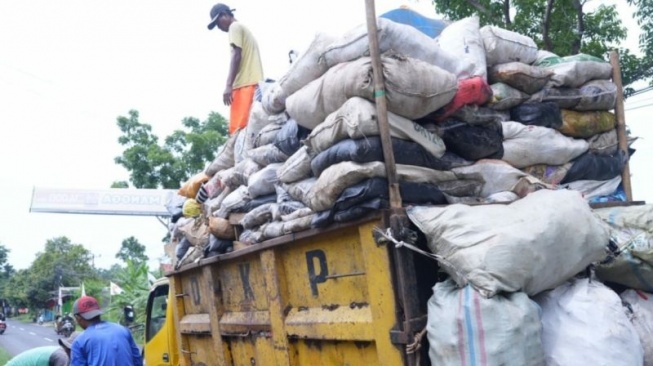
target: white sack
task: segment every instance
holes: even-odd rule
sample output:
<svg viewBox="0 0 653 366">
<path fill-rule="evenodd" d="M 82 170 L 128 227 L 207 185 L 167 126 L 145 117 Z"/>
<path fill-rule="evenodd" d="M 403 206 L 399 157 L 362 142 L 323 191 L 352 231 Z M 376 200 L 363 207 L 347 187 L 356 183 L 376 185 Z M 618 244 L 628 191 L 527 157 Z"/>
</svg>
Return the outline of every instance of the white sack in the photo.
<svg viewBox="0 0 653 366">
<path fill-rule="evenodd" d="M 291 66 L 284 76 L 278 82 L 278 88 L 271 93 L 270 97 L 267 101 L 266 106 L 267 111 L 273 113 L 278 113 L 284 111 L 287 97 L 324 74 L 329 68 L 325 61 L 320 58 L 322 54 L 328 45 L 335 41 L 336 37 L 322 32 L 318 32 L 309 46 Z"/>
<path fill-rule="evenodd" d="M 288 156 L 286 155 L 278 148 L 272 143 L 263 145 L 248 151 L 248 157 L 255 162 L 261 166 L 265 166 L 276 163 L 281 163 L 287 160 Z"/>
<path fill-rule="evenodd" d="M 247 183 L 248 189 L 248 194 L 250 198 L 254 198 L 275 193 L 275 185 L 278 181 L 277 175 L 277 171 L 282 164 L 278 163 L 276 164 L 271 164 L 252 174 L 249 178 Z"/>
<path fill-rule="evenodd" d="M 618 283 L 633 288 L 653 292 L 653 204 L 639 205 L 595 209 L 594 212 L 609 225 L 611 239 L 617 246 L 621 253 L 609 262 L 598 265 L 596 269 L 597 276 L 603 280 Z"/>
<path fill-rule="evenodd" d="M 433 289 L 433 294 L 428 303 L 427 335 L 429 342 L 429 355 L 432 365 L 450 366 L 469 365 L 514 365 L 545 366 L 544 355 L 541 342 L 542 327 L 539 315 L 539 306 L 525 294 L 520 292 L 496 296 L 490 299 L 483 298 L 470 286 L 458 289 L 451 279 L 437 283 Z"/>
<path fill-rule="evenodd" d="M 523 168 L 529 166 L 538 164 L 561 165 L 566 163 L 579 156 L 588 150 L 590 144 L 585 140 L 568 137 L 555 130 L 550 128 L 532 125 L 527 125 L 517 122 L 502 122 L 504 140 L 503 144 L 504 152 L 502 159 L 517 168 Z"/>
<path fill-rule="evenodd" d="M 550 57 L 541 60 L 535 65 L 545 67 L 555 72 L 551 79 L 552 86 L 559 86 L 577 88 L 589 81 L 594 80 L 609 80 L 612 76 L 612 65 L 599 58 L 584 54 L 579 54 L 563 57 Z"/>
<path fill-rule="evenodd" d="M 486 53 L 487 65 L 492 66 L 498 64 L 510 62 L 521 62 L 527 64 L 531 64 L 536 60 L 538 52 L 537 46 L 531 38 L 524 35 L 494 26 L 485 26 L 480 29 L 481 37 L 483 41 Z"/>
<path fill-rule="evenodd" d="M 445 207 L 414 207 L 406 209 L 410 219 L 426 236 L 430 250 L 441 257 L 439 261 L 443 268 L 460 286 L 471 285 L 486 297 L 491 297 L 500 292 L 510 292 L 523 291 L 531 295 L 553 288 L 584 269 L 587 265 L 604 257 L 609 238 L 607 230 L 599 219 L 594 216 L 585 200 L 577 192 L 562 190 L 540 190 L 508 205 L 467 206 L 458 204 Z"/>
<path fill-rule="evenodd" d="M 345 161 L 330 166 L 323 171 L 304 199 L 303 203 L 315 212 L 323 211 L 331 208 L 343 190 L 364 180 L 369 178 L 386 176 L 385 166 L 384 162 L 357 163 L 349 161 Z M 398 181 L 404 181 L 420 183 L 432 183 L 437 185 L 439 182 L 454 181 L 458 178 L 452 171 L 439 171 L 422 167 L 397 164 L 397 177 Z"/>
<path fill-rule="evenodd" d="M 443 48 L 434 40 L 412 26 L 395 22 L 384 18 L 377 18 L 377 29 L 379 52 L 383 53 L 391 50 L 411 58 L 423 61 L 448 71 L 459 77 L 470 77 L 475 65 L 459 61 L 456 55 Z M 350 30 L 337 40 L 327 47 L 322 56 L 329 67 L 361 58 L 370 55 L 367 24 L 365 23 Z"/>
<path fill-rule="evenodd" d="M 381 55 L 388 111 L 410 119 L 421 118 L 449 103 L 456 94 L 458 84 L 454 75 L 438 67 L 419 60 L 410 58 L 397 54 L 385 54 Z M 374 101 L 374 85 L 371 59 L 367 56 L 357 60 L 332 66 L 324 75 L 287 98 L 286 105 L 288 114 L 304 127 L 312 129 L 325 120 L 328 115 L 336 111 L 351 97 L 357 96 Z"/>
<path fill-rule="evenodd" d="M 644 366 L 653 366 L 653 294 L 630 289 L 623 292 L 620 296 L 623 301 L 629 304 L 633 313 L 631 320 L 636 330 L 639 335 L 640 341 L 643 347 L 644 357 Z"/>
<path fill-rule="evenodd" d="M 248 194 L 247 186 L 243 185 L 228 194 L 224 199 L 218 210 L 213 213 L 213 216 L 224 218 L 228 218 L 229 215 L 232 211 L 244 206 L 247 202 L 252 201 Z"/>
<path fill-rule="evenodd" d="M 453 22 L 444 28 L 436 40 L 439 45 L 444 49 L 449 51 L 456 59 L 458 63 L 470 65 L 469 77 L 476 76 L 480 76 L 487 81 L 487 70 L 485 50 L 484 44 L 480 33 L 479 16 L 472 16 Z M 457 75 L 460 79 L 462 75 Z"/>
<path fill-rule="evenodd" d="M 302 147 L 286 160 L 284 164 L 277 171 L 279 181 L 283 183 L 292 183 L 310 177 L 312 173 L 311 168 L 311 159 L 308 154 L 306 145 Z"/>
<path fill-rule="evenodd" d="M 357 139 L 372 136 L 379 136 L 376 107 L 374 103 L 359 97 L 351 97 L 339 109 L 328 116 L 325 121 L 316 126 L 304 141 L 310 155 L 314 156 L 332 146 L 339 141 L 350 138 Z M 389 112 L 388 119 L 391 137 L 397 138 L 417 143 L 437 158 L 442 157 L 446 148 L 440 137 L 408 119 Z"/>
<path fill-rule="evenodd" d="M 579 191 L 587 201 L 600 197 L 607 196 L 615 193 L 622 180 L 621 174 L 611 179 L 603 181 L 587 180 L 580 180 L 563 184 L 560 188 L 564 188 Z"/>
<path fill-rule="evenodd" d="M 256 138 L 262 129 L 264 127 L 270 123 L 269 116 L 264 109 L 262 103 L 257 101 L 254 101 L 251 108 L 249 117 L 247 125 L 244 131 L 245 137 L 244 148 L 246 153 L 255 147 L 255 142 Z"/>
<path fill-rule="evenodd" d="M 210 177 L 211 177 L 221 170 L 227 169 L 235 165 L 234 154 L 234 148 L 238 133 L 229 137 L 225 143 L 218 148 L 216 155 L 214 159 L 205 170 L 205 174 Z"/>
<path fill-rule="evenodd" d="M 455 168 L 451 170 L 457 174 L 467 174 L 465 175 L 478 174 L 484 182 L 480 193 L 480 197 L 487 198 L 494 194 L 506 191 L 512 191 L 521 178 L 528 176 L 525 172 L 519 170 L 504 161 L 489 159 L 483 159 L 478 161 L 473 165 Z M 546 183 L 540 182 L 543 187 Z"/>
<path fill-rule="evenodd" d="M 612 290 L 596 280 L 576 279 L 563 284 L 554 290 L 542 294 L 535 299 L 542 309 L 543 336 L 542 341 L 548 366 L 593 365 L 620 365 L 639 366 L 643 365 L 643 350 L 637 333 L 628 316 L 619 296 Z"/>
</svg>

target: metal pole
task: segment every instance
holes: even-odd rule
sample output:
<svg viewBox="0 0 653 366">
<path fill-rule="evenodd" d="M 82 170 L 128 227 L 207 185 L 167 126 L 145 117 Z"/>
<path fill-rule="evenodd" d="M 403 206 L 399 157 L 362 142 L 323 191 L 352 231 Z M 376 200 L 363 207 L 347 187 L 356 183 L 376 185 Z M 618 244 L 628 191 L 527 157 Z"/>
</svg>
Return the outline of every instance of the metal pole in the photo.
<svg viewBox="0 0 653 366">
<path fill-rule="evenodd" d="M 612 66 L 613 74 L 613 81 L 616 85 L 617 89 L 617 94 L 615 110 L 617 125 L 616 127 L 617 131 L 619 149 L 623 151 L 628 157 L 628 145 L 626 131 L 625 114 L 623 96 L 623 90 L 618 51 L 611 51 L 610 56 L 610 62 Z M 629 162 L 627 161 L 622 172 L 622 183 L 628 202 L 633 201 Z"/>
<path fill-rule="evenodd" d="M 386 174 L 389 186 L 390 209 L 394 210 L 401 209 L 402 203 L 397 180 L 396 168 L 389 128 L 387 113 L 387 103 L 385 91 L 385 85 L 379 48 L 377 24 L 376 20 L 374 0 L 366 0 L 366 10 L 370 55 L 373 70 L 374 82 L 374 96 L 376 105 L 379 131 L 382 144 L 384 160 L 385 160 Z"/>
</svg>

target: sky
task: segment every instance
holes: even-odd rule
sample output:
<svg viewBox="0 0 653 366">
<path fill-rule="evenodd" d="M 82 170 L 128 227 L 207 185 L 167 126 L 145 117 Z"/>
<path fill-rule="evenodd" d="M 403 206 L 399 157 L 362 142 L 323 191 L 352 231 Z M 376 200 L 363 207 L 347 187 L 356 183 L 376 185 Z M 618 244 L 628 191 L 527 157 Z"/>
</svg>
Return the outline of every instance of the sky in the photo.
<svg viewBox="0 0 653 366">
<path fill-rule="evenodd" d="M 203 120 L 214 110 L 228 118 L 228 108 L 222 104 L 222 93 L 228 70 L 229 50 L 226 32 L 206 30 L 213 0 L 115 0 L 102 2 L 91 0 L 2 0 L 0 4 L 0 120 L 3 126 L 0 142 L 0 244 L 10 249 L 9 262 L 17 269 L 27 268 L 49 239 L 66 235 L 74 244 L 82 244 L 94 254 L 94 265 L 106 269 L 116 262 L 115 256 L 125 238 L 133 236 L 145 245 L 153 267 L 164 253 L 161 241 L 167 229 L 154 217 L 29 213 L 33 187 L 107 189 L 113 181 L 128 180 L 128 172 L 113 162 L 124 151 L 117 141 L 120 133 L 115 120 L 133 109 L 139 111 L 141 122 L 151 124 L 154 133 L 162 138 L 181 126 L 182 119 L 191 116 Z M 348 0 L 315 1 L 295 0 L 262 1 L 258 0 L 241 0 L 226 3 L 236 10 L 236 18 L 250 28 L 258 40 L 266 78 L 279 79 L 288 68 L 288 50 L 301 51 L 308 46 L 318 31 L 339 35 L 365 21 L 365 2 Z M 653 110 L 653 91 L 630 99 L 626 105 L 626 119 L 634 135 L 641 139 L 633 146 L 638 150 L 631 162 L 634 199 L 653 201 L 653 175 L 645 170 L 653 154 L 653 130 L 645 119 Z M 376 15 L 405 5 L 431 18 L 439 18 L 429 0 L 376 0 Z M 631 24 L 628 44 L 636 48 L 636 28 L 628 16 L 633 11 L 621 3 L 620 14 Z"/>
</svg>

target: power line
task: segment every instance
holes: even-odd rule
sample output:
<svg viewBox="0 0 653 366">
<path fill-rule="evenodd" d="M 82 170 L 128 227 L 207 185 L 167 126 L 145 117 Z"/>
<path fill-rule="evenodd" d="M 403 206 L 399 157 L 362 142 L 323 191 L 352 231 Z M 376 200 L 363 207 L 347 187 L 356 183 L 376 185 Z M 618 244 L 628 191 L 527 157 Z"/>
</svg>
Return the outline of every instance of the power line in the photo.
<svg viewBox="0 0 653 366">
<path fill-rule="evenodd" d="M 625 109 L 625 111 L 630 111 L 634 110 L 651 106 L 653 106 L 653 103 L 649 103 L 647 104 L 630 108 Z"/>
</svg>

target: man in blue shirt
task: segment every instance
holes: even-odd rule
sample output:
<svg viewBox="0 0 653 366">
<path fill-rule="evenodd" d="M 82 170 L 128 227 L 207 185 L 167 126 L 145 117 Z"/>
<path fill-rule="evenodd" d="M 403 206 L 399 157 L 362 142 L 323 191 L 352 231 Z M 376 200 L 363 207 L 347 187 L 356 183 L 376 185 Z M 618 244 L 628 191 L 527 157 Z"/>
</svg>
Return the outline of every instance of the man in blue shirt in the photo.
<svg viewBox="0 0 653 366">
<path fill-rule="evenodd" d="M 77 322 L 84 330 L 72 345 L 71 356 L 71 366 L 142 366 L 143 362 L 140 352 L 129 330 L 118 324 L 101 320 L 102 311 L 96 299 L 90 296 L 83 296 L 73 303 L 73 313 Z"/>
</svg>

